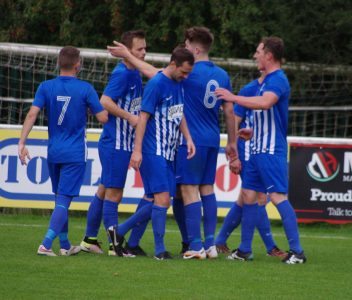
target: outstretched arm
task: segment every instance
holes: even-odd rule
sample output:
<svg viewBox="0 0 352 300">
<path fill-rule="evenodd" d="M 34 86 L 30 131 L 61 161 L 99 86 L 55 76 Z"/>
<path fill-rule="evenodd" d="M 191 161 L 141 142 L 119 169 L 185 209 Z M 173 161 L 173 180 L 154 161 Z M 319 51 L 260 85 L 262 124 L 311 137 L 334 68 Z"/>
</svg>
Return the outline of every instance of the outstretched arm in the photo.
<svg viewBox="0 0 352 300">
<path fill-rule="evenodd" d="M 121 43 L 114 41 L 114 46 L 107 46 L 107 48 L 111 55 L 122 58 L 128 61 L 144 75 L 149 78 L 151 78 L 156 75 L 156 74 L 159 70 L 150 64 L 144 61 L 137 58 L 130 52 L 126 46 Z"/>
<path fill-rule="evenodd" d="M 248 97 L 241 96 L 235 95 L 230 92 L 227 89 L 219 88 L 215 90 L 215 93 L 219 100 L 225 100 L 231 102 L 233 102 L 248 108 L 251 109 L 261 109 L 265 110 L 269 109 L 278 101 L 278 97 L 275 93 L 271 92 L 265 92 L 262 96 Z"/>
<path fill-rule="evenodd" d="M 26 158 L 30 159 L 29 151 L 28 150 L 25 146 L 27 138 L 35 122 L 40 111 L 40 108 L 36 106 L 31 106 L 31 107 L 27 115 L 23 125 L 20 137 L 18 144 L 18 153 L 20 160 L 22 164 L 27 165 Z"/>
</svg>

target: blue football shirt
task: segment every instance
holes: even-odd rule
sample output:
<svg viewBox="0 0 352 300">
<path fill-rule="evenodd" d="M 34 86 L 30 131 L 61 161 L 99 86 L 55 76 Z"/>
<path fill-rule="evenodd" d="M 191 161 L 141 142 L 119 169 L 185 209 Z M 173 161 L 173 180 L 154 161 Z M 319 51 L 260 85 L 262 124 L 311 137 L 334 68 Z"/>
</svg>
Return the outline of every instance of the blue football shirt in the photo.
<svg viewBox="0 0 352 300">
<path fill-rule="evenodd" d="M 215 89 L 221 87 L 232 91 L 230 80 L 228 73 L 210 61 L 200 61 L 195 63 L 192 71 L 184 81 L 185 97 L 185 115 L 189 129 L 195 145 L 211 147 L 219 147 L 220 140 L 219 111 L 222 102 L 217 100 L 217 98 L 214 93 Z M 183 139 L 182 144 L 186 143 Z"/>
<path fill-rule="evenodd" d="M 103 94 L 109 97 L 122 109 L 129 112 L 134 115 L 138 115 L 141 107 L 142 85 L 142 80 L 139 71 L 128 69 L 124 63 L 119 63 L 115 68 L 112 73 Z M 127 120 L 109 114 L 108 122 L 103 127 L 103 131 L 100 140 L 101 145 L 131 152 L 133 149 L 133 145 L 135 130 L 128 122 Z"/>
<path fill-rule="evenodd" d="M 48 131 L 49 135 L 48 146 L 48 162 L 55 163 L 63 163 L 86 162 L 87 151 L 85 135 L 85 131 L 87 116 L 87 107 L 94 115 L 104 110 L 100 103 L 98 96 L 92 85 L 75 77 L 67 76 L 58 76 L 57 78 L 41 83 L 35 95 L 33 105 L 40 108 L 44 108 L 48 119 Z"/>
<path fill-rule="evenodd" d="M 239 129 L 244 128 L 253 128 L 253 115 L 252 110 L 242 106 L 237 103 L 234 107 L 234 113 L 243 119 L 239 125 Z M 248 97 L 256 96 L 259 90 L 260 84 L 257 79 L 252 81 L 246 85 L 239 91 L 238 95 Z M 240 138 L 237 143 L 239 157 L 241 161 L 248 161 L 250 157 L 250 146 L 251 142 L 250 140 L 246 141 Z"/>
<path fill-rule="evenodd" d="M 143 141 L 143 148 L 141 152 L 155 154 L 161 156 L 168 160 L 173 161 L 175 157 L 175 153 L 178 143 L 180 134 L 179 127 L 183 116 L 184 100 L 183 82 L 178 82 L 170 79 L 160 72 L 146 84 L 142 100 L 141 111 L 147 112 L 151 115 L 147 123 L 145 134 Z"/>
<path fill-rule="evenodd" d="M 266 153 L 287 156 L 287 138 L 288 116 L 288 111 L 290 92 L 290 87 L 289 82 L 284 72 L 280 69 L 271 73 L 266 76 L 259 89 L 258 94 L 260 96 L 269 91 L 274 93 L 277 95 L 278 99 L 277 103 L 268 110 L 253 110 L 253 126 L 254 130 L 253 139 L 253 144 L 251 154 L 260 153 Z"/>
</svg>

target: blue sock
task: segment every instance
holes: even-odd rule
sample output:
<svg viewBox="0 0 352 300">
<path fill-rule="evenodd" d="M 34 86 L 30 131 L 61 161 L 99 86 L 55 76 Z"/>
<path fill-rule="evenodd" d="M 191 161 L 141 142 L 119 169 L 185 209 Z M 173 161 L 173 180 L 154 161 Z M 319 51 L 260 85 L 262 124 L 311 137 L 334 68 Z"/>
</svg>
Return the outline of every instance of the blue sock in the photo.
<svg viewBox="0 0 352 300">
<path fill-rule="evenodd" d="M 242 219 L 241 228 L 241 243 L 239 247 L 239 250 L 245 253 L 251 253 L 252 251 L 252 242 L 254 234 L 255 227 L 257 222 L 258 210 L 258 203 L 250 205 L 244 204 L 243 207 Z"/>
<path fill-rule="evenodd" d="M 188 239 L 186 226 L 185 219 L 184 205 L 182 199 L 174 198 L 173 201 L 173 212 L 174 216 L 179 228 L 181 235 L 182 239 L 182 242 L 187 243 L 188 243 Z"/>
<path fill-rule="evenodd" d="M 69 250 L 71 246 L 71 245 L 68 239 L 68 219 L 67 221 L 64 225 L 60 233 L 59 232 L 59 236 L 60 248 L 63 249 Z"/>
<path fill-rule="evenodd" d="M 285 200 L 276 206 L 280 214 L 283 224 L 283 225 L 289 245 L 290 249 L 291 250 L 299 254 L 303 251 L 303 250 L 300 244 L 298 227 L 296 215 L 293 208 L 288 200 Z"/>
<path fill-rule="evenodd" d="M 215 243 L 217 245 L 222 245 L 226 244 L 228 238 L 235 228 L 237 228 L 241 222 L 242 216 L 242 207 L 240 206 L 236 203 L 234 203 L 234 204 L 228 213 L 224 220 L 223 224 L 217 237 Z"/>
<path fill-rule="evenodd" d="M 272 235 L 270 222 L 267 214 L 266 207 L 265 205 L 258 205 L 258 215 L 257 222 L 256 226 L 263 241 L 265 245 L 267 252 L 271 251 L 276 245 L 273 239 Z"/>
<path fill-rule="evenodd" d="M 119 234 L 124 236 L 130 229 L 134 228 L 137 224 L 144 223 L 150 219 L 152 211 L 153 203 L 149 201 L 145 200 L 143 201 L 149 202 L 143 205 L 139 205 L 135 213 L 130 217 L 123 223 L 119 225 L 118 226 L 118 232 Z"/>
<path fill-rule="evenodd" d="M 165 228 L 166 224 L 167 209 L 166 207 L 162 207 L 155 205 L 153 205 L 152 212 L 152 217 L 151 215 L 153 230 L 155 246 L 155 255 L 157 255 L 161 253 L 166 251 L 164 243 Z"/>
<path fill-rule="evenodd" d="M 185 214 L 185 220 L 188 236 L 188 240 L 190 244 L 190 249 L 193 250 L 198 251 L 203 247 L 201 237 L 201 212 L 201 202 L 199 201 L 184 206 Z"/>
<path fill-rule="evenodd" d="M 62 195 L 58 195 L 57 194 L 55 207 L 50 219 L 49 228 L 42 243 L 46 249 L 51 249 L 53 241 L 58 235 L 61 231 L 68 219 L 68 209 L 70 205 L 72 198 L 72 197 Z"/>
<path fill-rule="evenodd" d="M 148 224 L 150 219 L 151 219 L 151 210 L 150 213 L 149 218 L 142 222 L 136 224 L 136 226 L 132 228 L 132 229 L 131 233 L 129 237 L 128 244 L 130 247 L 134 247 L 139 246 L 140 241 L 143 236 Z M 139 203 L 138 208 L 137 206 L 137 211 L 145 206 L 149 205 L 152 207 L 150 208 L 152 211 L 153 204 L 152 206 L 153 202 L 152 201 L 144 200 L 146 199 L 142 198 Z"/>
<path fill-rule="evenodd" d="M 217 203 L 216 199 L 215 194 L 209 194 L 211 195 L 201 196 L 201 197 L 203 208 L 203 219 L 204 235 L 205 239 L 204 244 L 204 248 L 207 249 L 212 246 L 214 245 L 214 238 L 216 229 L 217 221 Z"/>
<path fill-rule="evenodd" d="M 95 196 L 91 202 L 88 211 L 87 216 L 86 233 L 86 237 L 96 238 L 98 235 L 99 230 L 102 219 L 103 206 L 104 202 L 102 198 L 101 200 L 96 194 Z"/>
<path fill-rule="evenodd" d="M 111 200 L 105 199 L 104 198 L 103 209 L 103 218 L 104 226 L 106 230 L 110 227 L 113 226 L 113 227 L 117 227 L 118 221 L 118 211 L 117 213 L 118 207 L 118 203 L 110 201 Z"/>
</svg>

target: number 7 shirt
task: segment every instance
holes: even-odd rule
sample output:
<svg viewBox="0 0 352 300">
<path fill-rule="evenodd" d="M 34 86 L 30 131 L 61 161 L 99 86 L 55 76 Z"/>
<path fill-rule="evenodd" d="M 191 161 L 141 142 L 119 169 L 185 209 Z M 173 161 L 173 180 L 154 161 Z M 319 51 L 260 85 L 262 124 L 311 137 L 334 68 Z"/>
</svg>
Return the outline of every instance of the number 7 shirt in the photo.
<svg viewBox="0 0 352 300">
<path fill-rule="evenodd" d="M 45 108 L 45 112 L 48 119 L 48 132 L 49 136 L 48 145 L 48 162 L 53 163 L 70 163 L 85 162 L 87 158 L 87 150 L 85 134 L 85 130 L 87 119 L 87 109 L 89 108 L 94 115 L 104 110 L 99 101 L 98 96 L 92 85 L 75 77 L 67 76 L 58 76 L 57 78 L 42 82 L 37 91 L 32 105 L 41 108 Z"/>
</svg>

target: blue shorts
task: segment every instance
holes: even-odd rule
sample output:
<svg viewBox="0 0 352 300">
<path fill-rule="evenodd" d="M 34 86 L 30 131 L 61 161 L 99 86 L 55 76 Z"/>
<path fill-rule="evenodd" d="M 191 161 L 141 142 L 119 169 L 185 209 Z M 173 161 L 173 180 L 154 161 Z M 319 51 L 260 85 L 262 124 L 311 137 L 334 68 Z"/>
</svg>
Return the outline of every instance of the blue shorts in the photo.
<svg viewBox="0 0 352 300">
<path fill-rule="evenodd" d="M 159 156 L 154 154 L 143 153 L 143 157 L 141 166 L 140 171 L 144 187 L 145 193 L 147 195 L 164 192 L 169 192 L 170 196 L 174 196 L 176 188 L 175 175 L 175 165 L 173 161 L 166 160 L 163 156 Z"/>
<path fill-rule="evenodd" d="M 245 171 L 242 178 L 242 188 L 253 190 L 257 192 L 268 193 L 272 193 L 274 192 L 288 194 L 288 167 L 287 158 L 283 156 L 279 156 L 268 154 L 262 153 L 251 155 L 249 160 L 246 164 Z"/>
<path fill-rule="evenodd" d="M 48 169 L 52 184 L 52 190 L 54 194 L 57 194 L 74 197 L 79 196 L 80 191 L 84 178 L 86 164 L 85 162 L 79 163 L 48 163 Z"/>
<path fill-rule="evenodd" d="M 120 150 L 99 146 L 98 148 L 99 152 L 99 156 L 102 167 L 101 182 L 106 188 L 116 188 L 123 189 L 125 185 L 128 170 L 131 156 L 131 152 Z"/>
<path fill-rule="evenodd" d="M 187 159 L 187 146 L 181 145 L 178 149 L 176 160 L 176 184 L 188 184 L 197 185 L 208 184 L 213 185 L 215 181 L 216 169 L 217 165 L 217 161 L 219 149 L 218 147 L 213 147 L 197 146 L 195 156 L 190 159 Z"/>
</svg>

